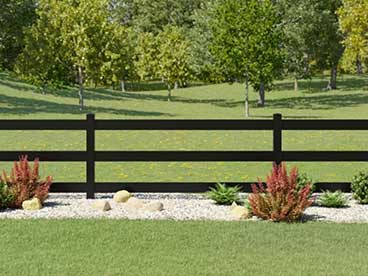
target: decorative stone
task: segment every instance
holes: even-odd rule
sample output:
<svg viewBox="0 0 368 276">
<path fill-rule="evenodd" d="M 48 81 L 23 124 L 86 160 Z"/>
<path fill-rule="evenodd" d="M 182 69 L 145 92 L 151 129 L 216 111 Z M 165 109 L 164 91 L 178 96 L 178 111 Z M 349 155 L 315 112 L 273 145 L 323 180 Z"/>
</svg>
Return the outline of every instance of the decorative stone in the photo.
<svg viewBox="0 0 368 276">
<path fill-rule="evenodd" d="M 95 201 L 92 205 L 93 208 L 101 211 L 107 211 L 111 210 L 111 207 L 108 201 L 100 200 L 102 201 Z"/>
<path fill-rule="evenodd" d="M 157 211 L 161 211 L 165 208 L 164 207 L 163 203 L 156 201 L 157 202 L 152 202 L 145 205 L 145 209 L 148 211 L 156 212 Z"/>
<path fill-rule="evenodd" d="M 129 207 L 138 208 L 136 209 L 142 208 L 144 204 L 143 204 L 142 200 L 139 199 L 134 197 L 130 197 L 126 203 Z"/>
<path fill-rule="evenodd" d="M 240 206 L 235 206 L 231 209 L 231 213 L 234 218 L 239 219 L 247 219 L 249 216 L 249 212 L 246 207 Z"/>
<path fill-rule="evenodd" d="M 128 191 L 124 190 L 122 190 L 117 192 L 116 192 L 113 198 L 115 202 L 120 203 L 127 202 L 128 200 L 131 196 L 131 195 Z"/>
<path fill-rule="evenodd" d="M 236 207 L 238 206 L 236 202 L 234 201 L 231 206 L 230 209 L 232 210 Z"/>
<path fill-rule="evenodd" d="M 256 216 L 253 216 L 248 220 L 253 221 L 263 221 L 263 219 Z"/>
<path fill-rule="evenodd" d="M 24 201 L 22 204 L 22 208 L 25 210 L 29 210 L 31 211 L 38 210 L 42 208 L 42 204 L 41 201 L 37 198 L 32 198 L 34 199 Z"/>
</svg>

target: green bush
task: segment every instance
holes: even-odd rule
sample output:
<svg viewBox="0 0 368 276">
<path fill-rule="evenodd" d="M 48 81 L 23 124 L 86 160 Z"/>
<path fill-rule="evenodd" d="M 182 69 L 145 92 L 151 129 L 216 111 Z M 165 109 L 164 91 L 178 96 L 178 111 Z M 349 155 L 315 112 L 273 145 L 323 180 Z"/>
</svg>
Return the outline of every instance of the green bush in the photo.
<svg viewBox="0 0 368 276">
<path fill-rule="evenodd" d="M 332 192 L 328 191 L 324 191 L 322 195 L 320 197 L 318 201 L 318 203 L 319 205 L 324 207 L 339 208 L 346 206 L 347 202 L 347 200 L 344 195 L 341 191 Z"/>
<path fill-rule="evenodd" d="M 7 185 L 4 182 L 0 181 L 0 210 L 8 208 L 13 199 L 13 197 L 9 190 Z"/>
<path fill-rule="evenodd" d="M 368 172 L 360 172 L 360 173 L 354 176 L 352 182 L 352 190 L 354 199 L 358 200 L 360 204 L 368 204 Z"/>
<path fill-rule="evenodd" d="M 309 196 L 311 196 L 315 188 L 314 185 L 313 180 L 311 178 L 310 179 L 306 173 L 301 173 L 303 174 L 298 174 L 297 181 L 297 187 L 296 187 L 298 191 L 299 191 L 306 187 L 310 185 L 311 188 Z"/>
<path fill-rule="evenodd" d="M 233 187 L 226 186 L 225 184 L 217 183 L 215 187 L 215 188 L 210 187 L 210 191 L 207 192 L 207 197 L 215 201 L 217 204 L 222 205 L 230 205 L 234 202 L 240 202 L 239 193 L 241 190 L 241 188 L 237 186 Z"/>
</svg>

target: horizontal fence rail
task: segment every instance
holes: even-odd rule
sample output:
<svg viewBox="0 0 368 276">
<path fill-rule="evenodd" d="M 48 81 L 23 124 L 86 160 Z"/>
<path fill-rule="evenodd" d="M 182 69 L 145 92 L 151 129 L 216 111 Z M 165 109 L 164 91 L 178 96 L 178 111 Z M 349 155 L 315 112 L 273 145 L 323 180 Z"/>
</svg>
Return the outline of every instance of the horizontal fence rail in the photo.
<svg viewBox="0 0 368 276">
<path fill-rule="evenodd" d="M 171 161 L 180 162 L 188 161 L 193 162 L 212 162 L 216 161 L 237 162 L 274 162 L 279 165 L 284 161 L 315 162 L 368 162 L 368 151 L 282 151 L 282 130 L 368 130 L 368 120 L 283 120 L 281 114 L 274 114 L 273 120 L 95 120 L 94 114 L 88 114 L 86 120 L 0 120 L 0 130 L 81 130 L 86 131 L 86 151 L 0 151 L 0 161 L 15 161 L 22 155 L 26 155 L 31 159 L 38 158 L 43 161 L 52 162 L 86 162 L 86 183 L 71 183 L 57 182 L 52 185 L 51 192 L 85 192 L 88 198 L 94 198 L 96 192 L 114 192 L 124 188 L 134 192 L 204 192 L 216 184 L 211 182 L 187 182 L 183 183 L 171 182 L 161 182 L 141 183 L 137 182 L 125 183 L 95 183 L 95 162 L 167 162 Z M 209 131 L 222 130 L 226 131 L 245 130 L 251 131 L 264 130 L 273 131 L 273 151 L 267 151 L 95 151 L 95 132 L 101 130 L 140 130 L 144 131 L 161 130 L 205 130 Z M 324 189 L 350 191 L 350 183 L 342 182 L 334 183 L 322 182 L 316 184 L 316 191 L 326 190 Z M 239 185 L 246 192 L 250 192 L 252 182 L 244 183 L 225 183 L 231 186 Z"/>
</svg>

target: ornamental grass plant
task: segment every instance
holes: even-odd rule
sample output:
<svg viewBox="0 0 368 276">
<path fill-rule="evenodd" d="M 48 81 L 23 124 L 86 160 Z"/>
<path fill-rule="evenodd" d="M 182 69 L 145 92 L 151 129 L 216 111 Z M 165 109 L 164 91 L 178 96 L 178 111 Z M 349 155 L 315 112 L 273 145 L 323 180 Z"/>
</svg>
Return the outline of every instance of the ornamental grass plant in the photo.
<svg viewBox="0 0 368 276">
<path fill-rule="evenodd" d="M 22 203 L 27 200 L 37 197 L 42 203 L 47 198 L 50 187 L 52 183 L 52 177 L 48 176 L 45 180 L 40 180 L 39 169 L 39 160 L 35 158 L 33 166 L 29 163 L 27 156 L 21 156 L 18 162 L 16 160 L 9 176 L 4 170 L 0 178 L 1 181 L 12 196 L 11 200 L 8 207 L 16 209 L 22 207 Z"/>
<path fill-rule="evenodd" d="M 296 167 L 294 167 L 288 176 L 285 164 L 279 165 L 274 164 L 271 174 L 266 178 L 266 185 L 265 187 L 260 179 L 258 184 L 253 184 L 252 189 L 253 193 L 249 196 L 249 203 L 252 209 L 252 213 L 256 216 L 266 220 L 291 222 L 297 221 L 302 215 L 306 208 L 312 204 L 313 200 L 309 197 L 311 189 L 311 182 L 300 189 L 297 187 L 298 171 Z"/>
</svg>

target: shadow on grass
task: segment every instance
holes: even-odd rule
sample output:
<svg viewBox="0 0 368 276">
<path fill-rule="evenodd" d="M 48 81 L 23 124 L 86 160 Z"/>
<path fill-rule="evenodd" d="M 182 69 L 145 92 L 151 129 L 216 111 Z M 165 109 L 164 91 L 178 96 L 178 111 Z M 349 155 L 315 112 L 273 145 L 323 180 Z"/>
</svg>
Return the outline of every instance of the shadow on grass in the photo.
<svg viewBox="0 0 368 276">
<path fill-rule="evenodd" d="M 79 105 L 75 104 L 68 104 L 51 102 L 43 100 L 35 99 L 31 99 L 16 97 L 12 97 L 4 95 L 0 95 L 0 104 L 4 104 L 2 105 L 5 106 L 0 109 L 0 114 L 30 114 L 39 113 L 78 114 L 83 114 L 92 112 L 95 113 L 105 113 L 124 116 L 147 116 L 151 117 L 158 116 L 166 116 L 170 117 L 174 115 L 173 114 L 158 112 L 141 111 L 135 110 L 120 109 L 97 107 L 88 107 L 88 105 L 84 111 L 79 111 Z"/>
<path fill-rule="evenodd" d="M 277 99 L 272 99 L 266 100 L 266 107 L 284 109 L 298 109 L 321 110 L 329 110 L 344 107 L 352 107 L 368 103 L 368 94 L 362 93 L 352 93 L 350 94 L 330 94 L 311 96 L 305 96 Z M 222 107 L 229 108 L 233 108 L 238 107 L 244 105 L 244 101 L 227 101 L 215 103 L 215 105 Z"/>
<path fill-rule="evenodd" d="M 345 76 L 338 79 L 337 84 L 338 90 L 343 91 L 350 91 L 362 89 L 368 89 L 368 76 Z M 315 93 L 330 92 L 326 89 L 328 81 L 328 78 L 324 79 L 313 80 L 300 80 L 298 84 L 299 84 L 299 90 L 305 93 Z M 287 82 L 276 83 L 273 90 L 277 92 L 278 91 L 283 91 L 294 92 L 294 83 L 295 82 L 291 81 Z"/>
</svg>

